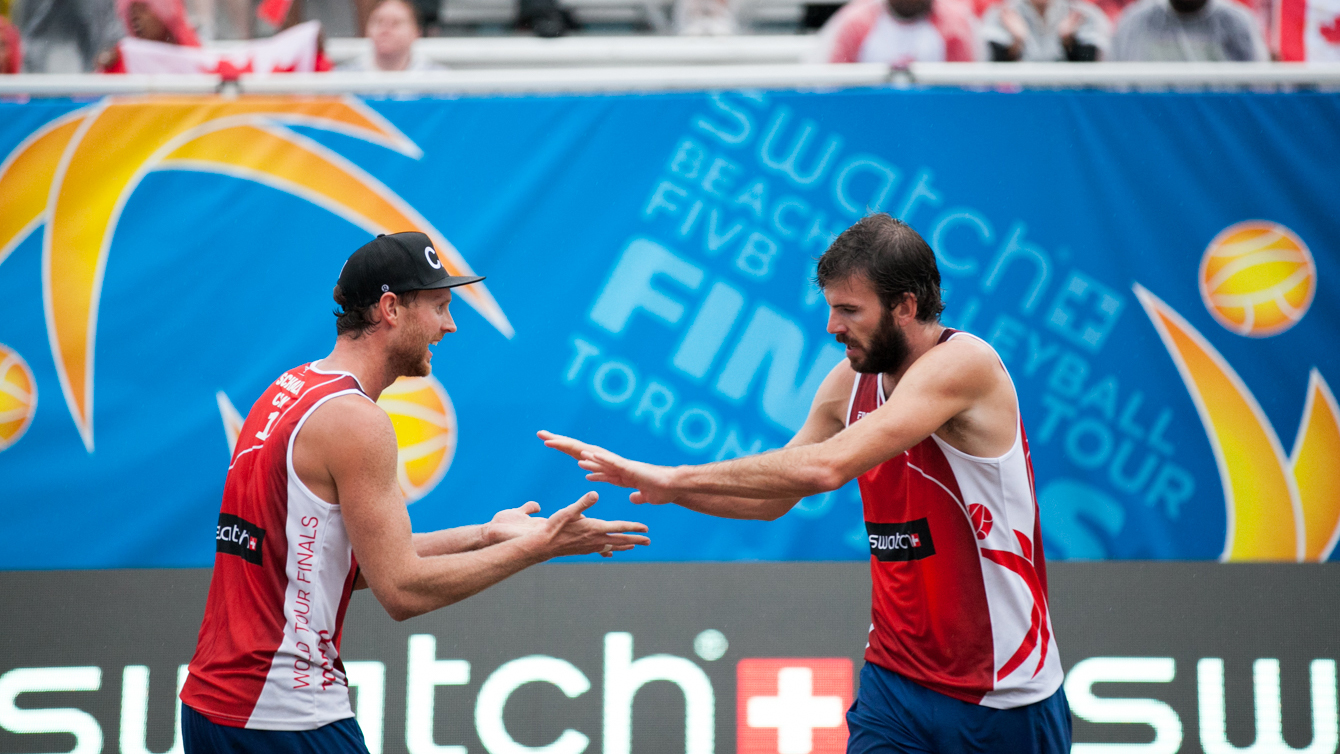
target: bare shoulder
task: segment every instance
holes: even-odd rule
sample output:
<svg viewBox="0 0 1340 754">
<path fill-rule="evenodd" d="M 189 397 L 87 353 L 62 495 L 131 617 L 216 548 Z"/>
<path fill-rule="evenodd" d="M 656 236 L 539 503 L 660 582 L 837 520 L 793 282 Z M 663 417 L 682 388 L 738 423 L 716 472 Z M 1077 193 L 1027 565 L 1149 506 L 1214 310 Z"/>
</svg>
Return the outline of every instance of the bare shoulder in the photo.
<svg viewBox="0 0 1340 754">
<path fill-rule="evenodd" d="M 849 361 L 844 358 L 833 367 L 820 385 L 817 395 L 827 398 L 840 398 L 844 401 L 848 399 L 858 376 L 851 366 Z"/>
<path fill-rule="evenodd" d="M 846 426 L 846 413 L 850 396 L 856 377 L 847 360 L 845 358 L 831 369 L 817 390 L 805 423 L 788 444 L 792 446 L 821 442 L 840 432 Z"/>
<path fill-rule="evenodd" d="M 353 457 L 374 453 L 395 452 L 396 444 L 393 426 L 388 415 L 365 396 L 352 394 L 335 397 L 322 404 L 308 418 L 300 433 L 299 440 L 328 458 Z"/>
<path fill-rule="evenodd" d="M 379 427 L 391 431 L 390 417 L 379 407 L 365 396 L 357 394 L 347 394 L 331 398 L 314 410 L 307 420 L 307 426 L 324 429 L 345 430 L 353 432 L 375 432 Z"/>
<path fill-rule="evenodd" d="M 989 390 L 1007 376 L 995 351 L 983 341 L 974 337 L 958 337 L 933 347 L 918 359 L 908 370 L 908 374 L 918 381 L 927 380 L 947 391 L 978 393 Z"/>
<path fill-rule="evenodd" d="M 816 410 L 821 411 L 830 419 L 845 427 L 846 412 L 851 394 L 858 375 L 851 367 L 849 361 L 844 358 L 830 370 L 816 393 L 814 404 Z"/>
</svg>

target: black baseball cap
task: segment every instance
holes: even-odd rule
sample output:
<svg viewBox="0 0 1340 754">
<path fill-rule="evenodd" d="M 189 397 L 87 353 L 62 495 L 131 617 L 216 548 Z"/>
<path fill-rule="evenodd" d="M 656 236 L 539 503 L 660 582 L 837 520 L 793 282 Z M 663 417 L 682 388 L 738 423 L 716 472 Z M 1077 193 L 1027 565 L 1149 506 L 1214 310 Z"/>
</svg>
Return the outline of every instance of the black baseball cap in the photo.
<svg viewBox="0 0 1340 754">
<path fill-rule="evenodd" d="M 386 291 L 399 294 L 414 290 L 442 289 L 471 284 L 484 280 L 484 276 L 451 276 L 445 269 L 430 238 L 422 232 L 402 232 L 391 234 L 381 234 L 357 250 L 348 258 L 339 275 L 338 285 L 351 306 L 366 306 L 376 302 Z"/>
</svg>

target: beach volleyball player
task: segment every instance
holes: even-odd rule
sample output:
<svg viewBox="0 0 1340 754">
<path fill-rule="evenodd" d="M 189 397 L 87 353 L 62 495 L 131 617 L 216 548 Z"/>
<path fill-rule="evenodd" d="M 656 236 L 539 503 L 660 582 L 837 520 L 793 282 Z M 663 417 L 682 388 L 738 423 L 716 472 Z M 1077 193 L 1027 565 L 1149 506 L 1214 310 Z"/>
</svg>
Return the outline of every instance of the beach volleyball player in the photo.
<svg viewBox="0 0 1340 754">
<path fill-rule="evenodd" d="M 617 551 L 648 543 L 643 524 L 599 521 L 582 515 L 597 499 L 593 492 L 547 519 L 534 516 L 540 507 L 534 502 L 499 513 L 487 524 L 414 535 L 397 480 L 397 443 L 389 417 L 373 401 L 400 376 L 430 374 L 431 345 L 456 329 L 448 309 L 454 288 L 483 278 L 449 276 L 424 233 L 378 236 L 347 259 L 335 291 L 338 336 L 328 357 L 283 372 L 256 402 L 242 428 L 227 476 L 216 535 L 215 565 L 197 646 L 181 696 L 184 747 L 187 753 L 368 752 L 352 711 L 340 648 L 343 619 L 353 590 L 367 586 L 393 619 L 402 620 L 460 601 L 527 567 L 558 556 Z"/>
<path fill-rule="evenodd" d="M 1071 719 L 1062 688 L 1062 668 L 1048 610 L 1046 573 L 1028 446 L 1012 381 L 994 350 L 979 338 L 941 325 L 940 279 L 933 252 L 914 230 L 882 213 L 865 218 L 841 234 L 818 261 L 818 280 L 830 308 L 828 331 L 847 346 L 846 355 L 820 386 L 805 424 L 785 449 L 699 466 L 664 467 L 633 461 L 574 439 L 541 432 L 546 444 L 577 458 L 590 479 L 635 489 L 633 502 L 677 505 L 709 515 L 746 519 L 776 519 L 804 497 L 833 490 L 859 478 L 873 581 L 872 621 L 857 698 L 848 713 L 848 752 L 1050 754 L 1070 750 Z"/>
</svg>

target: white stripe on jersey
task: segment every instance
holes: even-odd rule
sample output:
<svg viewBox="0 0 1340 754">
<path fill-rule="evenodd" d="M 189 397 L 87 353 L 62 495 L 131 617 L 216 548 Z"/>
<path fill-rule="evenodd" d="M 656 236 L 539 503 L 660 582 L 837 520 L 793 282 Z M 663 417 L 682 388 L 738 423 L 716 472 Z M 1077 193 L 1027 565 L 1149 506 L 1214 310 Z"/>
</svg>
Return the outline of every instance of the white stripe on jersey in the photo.
<svg viewBox="0 0 1340 754">
<path fill-rule="evenodd" d="M 931 435 L 952 469 L 963 499 L 960 503 L 969 512 L 973 504 L 980 504 L 990 512 L 994 522 L 986 537 L 978 542 L 980 548 L 1013 552 L 1030 561 L 1033 553 L 1024 553 L 1013 532 L 1018 531 L 1032 537 L 1035 527 L 1037 510 L 1029 477 L 1022 436 L 1022 422 L 1016 407 L 1014 443 L 1006 453 L 994 458 L 977 457 L 958 450 L 935 434 Z M 996 669 L 1003 668 L 1030 630 L 1032 616 L 1002 608 L 1033 604 L 1034 599 L 1028 585 L 1015 573 L 986 557 L 981 560 L 992 630 Z M 996 689 L 988 693 L 980 702 L 983 706 L 1006 709 L 1037 701 L 1054 693 L 1062 678 L 1062 669 L 1048 610 L 1045 617 L 1048 642 L 1045 665 L 1038 670 L 1038 655 L 1044 648 L 1040 641 L 1026 660 L 1004 678 L 996 678 Z M 964 335 L 992 348 L 983 339 L 969 333 L 955 332 L 948 340 Z M 996 355 L 1009 380 L 1018 405 L 1018 394 L 1002 360 Z M 1041 542 L 1033 542 L 1031 549 L 1034 554 L 1041 549 Z"/>
<path fill-rule="evenodd" d="M 345 395 L 365 395 L 357 390 L 345 390 L 322 397 L 302 415 L 290 436 L 287 451 L 287 515 L 285 533 L 288 545 L 286 566 L 287 584 L 283 609 L 285 623 L 282 642 L 275 653 L 265 683 L 246 727 L 273 730 L 308 730 L 353 716 L 345 675 L 333 666 L 338 654 L 333 644 L 338 610 L 352 563 L 352 553 L 339 506 L 320 500 L 299 478 L 293 466 L 293 444 L 310 415 L 328 400 Z"/>
<path fill-rule="evenodd" d="M 985 539 L 979 540 L 978 548 L 1011 552 L 1028 561 L 1041 549 L 1041 542 L 1031 542 L 1032 553 L 1023 553 L 1023 546 L 1016 538 L 1016 530 L 1031 538 L 1035 530 L 1037 512 L 1023 441 L 1022 422 L 1016 407 L 1014 443 L 1006 453 L 993 459 L 973 456 L 956 449 L 935 434 L 930 435 L 947 460 L 963 499 L 958 499 L 944 482 L 908 461 L 907 466 L 940 487 L 958 504 L 973 530 L 971 509 L 979 504 L 992 514 L 993 524 Z M 1034 604 L 1033 593 L 1019 575 L 986 556 L 980 558 L 993 641 L 995 671 L 1002 669 L 1011 659 L 1030 631 L 1033 615 L 1021 613 L 1022 606 Z M 1053 694 L 1064 678 L 1048 610 L 1043 621 L 1047 635 L 1045 663 L 1038 669 L 1039 653 L 1044 649 L 1042 642 L 1005 678 L 994 678 L 995 688 L 979 700 L 982 706 L 1006 709 L 1036 702 Z M 861 381 L 858 373 L 843 420 L 850 422 Z M 886 403 L 882 375 L 876 375 L 876 409 Z M 957 331 L 944 342 L 960 336 L 970 337 L 991 348 L 983 339 L 969 333 Z M 1018 394 L 1006 368 L 1006 373 L 1018 404 Z"/>
</svg>

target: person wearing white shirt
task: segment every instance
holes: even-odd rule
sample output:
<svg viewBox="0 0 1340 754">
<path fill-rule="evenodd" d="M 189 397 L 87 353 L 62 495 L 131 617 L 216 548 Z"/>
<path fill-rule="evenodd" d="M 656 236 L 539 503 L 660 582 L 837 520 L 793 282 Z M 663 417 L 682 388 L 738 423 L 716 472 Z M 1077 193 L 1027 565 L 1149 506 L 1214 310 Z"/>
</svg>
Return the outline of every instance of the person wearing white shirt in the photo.
<svg viewBox="0 0 1340 754">
<path fill-rule="evenodd" d="M 1096 6 L 1083 0 L 1005 0 L 984 13 L 981 35 L 988 46 L 990 59 L 997 61 L 1053 62 L 1058 61 L 1093 61 L 1102 58 L 1110 45 L 1112 31 L 1108 17 Z"/>
<path fill-rule="evenodd" d="M 1118 23 L 1113 43 L 1113 58 L 1120 61 L 1183 62 L 1239 61 L 1263 61 L 1269 59 L 1269 53 L 1262 34 L 1251 12 L 1234 0 L 1140 0 L 1126 9 Z"/>
</svg>

